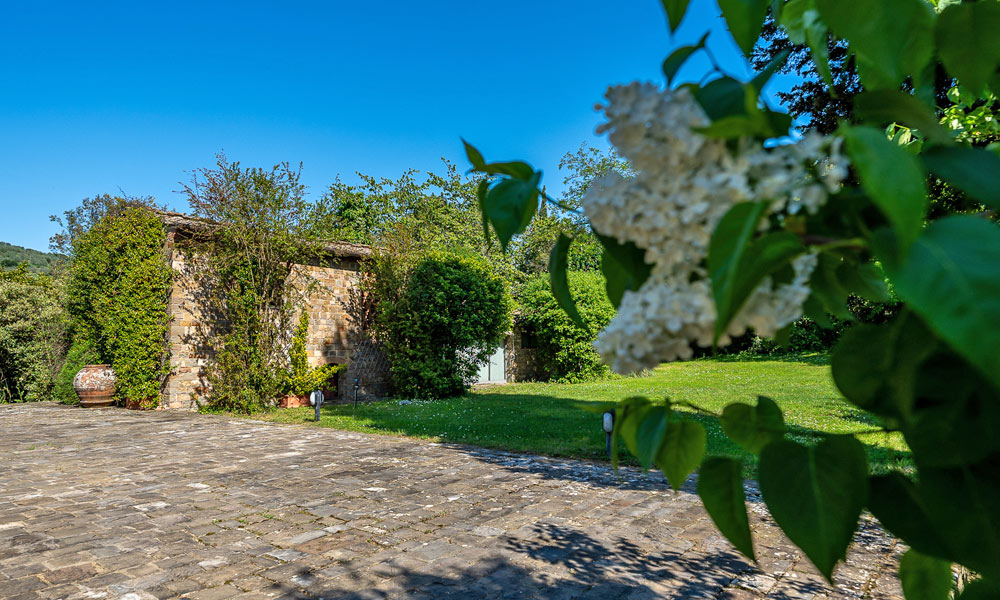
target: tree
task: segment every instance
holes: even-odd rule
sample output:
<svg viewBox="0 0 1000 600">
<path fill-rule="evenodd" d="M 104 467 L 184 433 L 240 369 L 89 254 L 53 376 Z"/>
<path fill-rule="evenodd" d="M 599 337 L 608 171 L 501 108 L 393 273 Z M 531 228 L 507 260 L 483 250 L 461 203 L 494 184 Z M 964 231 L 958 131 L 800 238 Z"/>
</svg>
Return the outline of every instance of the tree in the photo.
<svg viewBox="0 0 1000 600">
<path fill-rule="evenodd" d="M 1000 29 L 1000 2 L 970 2 L 789 0 L 719 3 L 736 44 L 748 55 L 758 40 L 769 5 L 788 39 L 806 44 L 821 76 L 831 52 L 830 37 L 847 47 L 863 90 L 849 101 L 854 122 L 841 123 L 827 135 L 813 133 L 790 145 L 771 142 L 788 136 L 792 118 L 760 104 L 759 91 L 790 53 L 781 52 L 748 83 L 716 70 L 700 83 L 671 88 L 673 74 L 705 42 L 677 49 L 663 62 L 668 88 L 637 83 L 609 88 L 601 131 L 636 170 L 634 179 L 610 179 L 582 205 L 604 248 L 602 271 L 619 283 L 618 315 L 598 337 L 597 348 L 616 371 L 627 371 L 691 355 L 693 346 L 719 346 L 751 327 L 760 335 L 782 337 L 802 313 L 820 322 L 828 312 L 848 320 L 847 300 L 851 294 L 874 300 L 886 297 L 888 280 L 904 307 L 887 323 L 856 325 L 842 337 L 830 360 L 834 381 L 847 400 L 881 419 L 872 432 L 899 431 L 911 449 L 917 472 L 870 475 L 859 435 L 817 435 L 811 444 L 788 438 L 781 410 L 763 396 L 753 405 L 735 402 L 718 415 L 725 435 L 760 458 L 758 478 L 763 498 L 777 524 L 831 582 L 836 564 L 845 557 L 862 511 L 867 509 L 909 546 L 899 572 L 907 597 L 948 597 L 953 562 L 982 576 L 962 593 L 962 598 L 998 597 L 1000 588 L 1000 441 L 992 433 L 1000 424 L 1000 225 L 981 214 L 928 213 L 930 174 L 991 209 L 1000 209 L 1000 156 L 969 139 L 938 114 L 942 78 L 954 81 L 975 99 L 967 107 L 992 106 L 1000 92 L 1000 55 L 989 32 Z M 616 433 L 644 465 L 658 465 L 674 488 L 699 468 L 698 494 L 721 532 L 746 556 L 755 557 L 737 460 L 705 456 L 705 429 L 683 413 L 701 409 L 688 403 L 629 398 L 617 405 Z M 471 145 L 467 153 L 473 169 L 491 178 L 481 195 L 484 212 L 502 241 L 522 232 L 539 193 L 541 175 L 525 163 L 490 163 Z M 566 282 L 568 238 L 560 238 L 552 253 L 553 295 L 573 319 L 580 321 Z M 679 26 L 688 2 L 664 1 L 671 30 Z"/>
<path fill-rule="evenodd" d="M 420 259 L 411 270 L 402 274 L 401 280 L 392 279 L 392 296 L 384 294 L 377 308 L 377 328 L 390 363 L 396 394 L 418 398 L 445 398 L 459 395 L 464 392 L 478 369 L 503 342 L 510 325 L 511 301 L 507 282 L 492 271 L 485 261 L 475 256 L 431 252 Z M 379 285 L 390 285 L 384 277 Z"/>
<path fill-rule="evenodd" d="M 325 257 L 332 227 L 333 210 L 328 202 L 313 203 L 305 198 L 299 171 L 285 163 L 269 168 L 244 168 L 220 155 L 215 169 L 200 169 L 184 190 L 194 215 L 205 220 L 206 227 L 185 250 L 190 256 L 207 321 L 214 325 L 200 334 L 211 358 L 208 367 L 208 401 L 211 408 L 249 412 L 267 409 L 280 392 L 294 326 L 307 284 L 296 286 L 296 278 L 308 281 L 308 275 L 295 267 Z"/>
</svg>

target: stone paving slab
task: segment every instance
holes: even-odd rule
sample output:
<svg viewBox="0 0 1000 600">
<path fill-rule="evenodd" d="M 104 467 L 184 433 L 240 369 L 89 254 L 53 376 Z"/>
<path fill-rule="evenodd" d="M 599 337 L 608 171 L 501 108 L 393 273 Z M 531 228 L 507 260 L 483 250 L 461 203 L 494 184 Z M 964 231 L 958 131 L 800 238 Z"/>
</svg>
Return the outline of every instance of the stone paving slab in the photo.
<svg viewBox="0 0 1000 600">
<path fill-rule="evenodd" d="M 759 569 L 738 555 L 715 531 L 690 486 L 674 494 L 660 477 L 626 470 L 616 478 L 606 465 L 436 444 L 425 441 L 195 414 L 71 408 L 52 404 L 0 405 L 0 599 L 303 598 L 523 598 L 574 599 L 720 598 L 729 600 L 819 598 L 901 599 L 894 571 L 903 547 L 867 521 L 831 588 L 773 526 L 755 491 L 749 487 Z"/>
</svg>

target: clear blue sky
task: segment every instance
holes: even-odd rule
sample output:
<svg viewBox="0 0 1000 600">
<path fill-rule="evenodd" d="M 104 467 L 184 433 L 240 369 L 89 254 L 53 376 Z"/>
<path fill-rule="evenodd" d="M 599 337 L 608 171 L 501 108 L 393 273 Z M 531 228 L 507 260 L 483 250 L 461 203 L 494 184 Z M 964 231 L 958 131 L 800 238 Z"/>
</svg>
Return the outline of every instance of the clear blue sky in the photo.
<svg viewBox="0 0 1000 600">
<path fill-rule="evenodd" d="M 719 19 L 715 2 L 695 1 L 681 31 L 671 40 L 658 0 L 623 2 L 516 0 L 506 3 L 456 2 L 290 2 L 47 2 L 7 4 L 0 26 L 0 240 L 44 250 L 54 229 L 47 216 L 76 206 L 81 198 L 107 192 L 154 196 L 180 211 L 187 208 L 177 182 L 187 181 L 191 170 L 212 165 L 219 150 L 245 165 L 269 166 L 281 161 L 304 162 L 303 181 L 319 196 L 337 175 L 355 182 L 355 171 L 395 178 L 405 169 L 438 170 L 441 156 L 465 166 L 459 137 L 470 139 L 490 159 L 523 158 L 544 169 L 550 192 L 562 190 L 558 159 L 584 141 L 604 147 L 593 131 L 600 118 L 592 109 L 608 84 L 640 79 L 661 82 L 660 62 L 673 47 L 695 41 L 707 28 L 714 31 L 709 43 L 729 71 L 742 76 L 748 71 Z M 686 73 L 700 77 L 706 64 L 696 63 Z"/>
</svg>

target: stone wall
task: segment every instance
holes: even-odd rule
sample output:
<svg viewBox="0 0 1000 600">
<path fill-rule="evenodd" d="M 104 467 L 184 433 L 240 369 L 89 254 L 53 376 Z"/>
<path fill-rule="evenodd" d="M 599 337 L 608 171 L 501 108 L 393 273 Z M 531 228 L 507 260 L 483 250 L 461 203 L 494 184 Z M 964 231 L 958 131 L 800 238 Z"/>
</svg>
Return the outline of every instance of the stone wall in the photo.
<svg viewBox="0 0 1000 600">
<path fill-rule="evenodd" d="M 505 379 L 509 382 L 534 381 L 539 378 L 537 355 L 537 348 L 525 347 L 525 330 L 520 326 L 515 324 L 512 330 L 507 336 L 505 342 Z"/>
<path fill-rule="evenodd" d="M 331 258 L 323 264 L 302 265 L 295 281 L 299 290 L 304 292 L 310 318 L 307 347 L 310 365 L 347 364 L 349 369 L 340 373 L 338 395 L 344 400 L 353 399 L 354 378 L 359 379 L 359 399 L 385 398 L 390 392 L 387 362 L 375 343 L 367 339 L 363 332 L 364 324 L 351 310 L 360 271 L 359 257 Z M 160 408 L 166 409 L 194 410 L 206 393 L 205 368 L 209 357 L 207 349 L 198 343 L 211 333 L 214 319 L 206 316 L 203 297 L 204 283 L 198 280 L 192 267 L 193 258 L 177 244 L 184 239 L 176 230 L 168 230 L 167 241 L 168 263 L 176 271 L 167 309 L 172 318 L 169 334 L 171 372 L 162 385 Z"/>
</svg>

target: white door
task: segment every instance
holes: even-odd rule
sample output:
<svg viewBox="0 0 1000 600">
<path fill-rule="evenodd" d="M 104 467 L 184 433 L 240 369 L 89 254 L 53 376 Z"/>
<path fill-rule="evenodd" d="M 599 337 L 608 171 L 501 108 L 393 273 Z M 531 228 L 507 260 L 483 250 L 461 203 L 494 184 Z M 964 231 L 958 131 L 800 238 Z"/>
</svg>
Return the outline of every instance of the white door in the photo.
<svg viewBox="0 0 1000 600">
<path fill-rule="evenodd" d="M 477 383 L 505 383 L 505 348 L 500 346 L 490 357 L 489 361 L 479 368 L 479 375 Z"/>
</svg>

